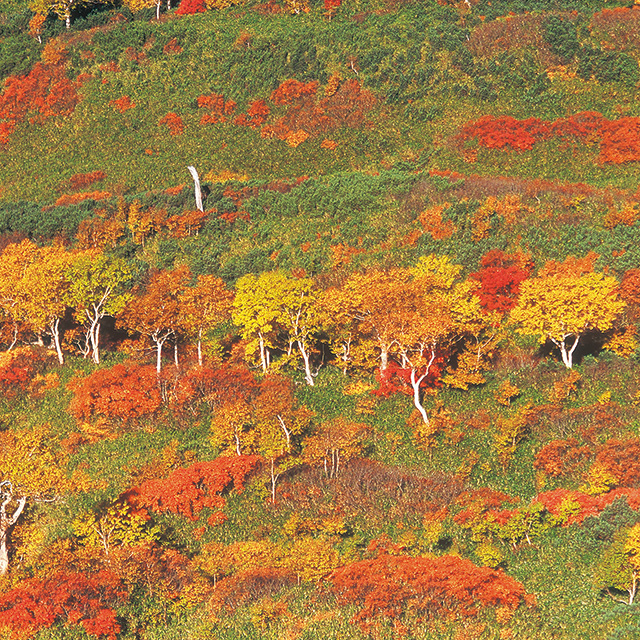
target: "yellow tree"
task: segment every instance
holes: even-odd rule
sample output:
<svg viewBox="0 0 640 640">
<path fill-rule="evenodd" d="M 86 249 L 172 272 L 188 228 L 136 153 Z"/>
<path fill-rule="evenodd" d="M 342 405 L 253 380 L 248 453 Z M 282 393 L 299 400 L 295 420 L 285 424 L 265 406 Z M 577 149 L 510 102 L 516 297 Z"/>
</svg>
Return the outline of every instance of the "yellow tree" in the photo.
<svg viewBox="0 0 640 640">
<path fill-rule="evenodd" d="M 26 267 L 22 278 L 18 285 L 20 289 L 23 302 L 23 320 L 40 336 L 48 332 L 51 338 L 51 342 L 54 347 L 60 364 L 65 363 L 61 345 L 60 322 L 64 316 L 70 303 L 70 282 L 67 275 L 68 268 L 73 255 L 57 245 L 38 249 L 34 260 Z"/>
<path fill-rule="evenodd" d="M 569 270 L 555 270 L 522 282 L 518 305 L 511 312 L 511 320 L 516 324 L 518 332 L 525 335 L 536 335 L 541 343 L 550 340 L 560 351 L 563 362 L 567 368 L 572 368 L 574 353 L 582 336 L 589 331 L 605 332 L 612 328 L 616 319 L 625 307 L 625 303 L 617 295 L 618 282 L 613 278 L 593 271 L 579 275 Z"/>
<path fill-rule="evenodd" d="M 129 289 L 132 278 L 132 268 L 124 259 L 109 257 L 94 250 L 79 253 L 73 257 L 68 269 L 70 304 L 74 307 L 76 320 L 86 328 L 84 356 L 91 352 L 93 360 L 97 365 L 100 361 L 99 342 L 101 320 L 106 316 L 115 316 L 122 310 L 131 297 Z"/>
<path fill-rule="evenodd" d="M 614 537 L 614 543 L 605 551 L 597 568 L 597 578 L 601 586 L 605 587 L 613 598 L 618 599 L 608 590 L 613 588 L 619 591 L 626 591 L 628 595 L 627 600 L 618 600 L 629 605 L 633 605 L 640 580 L 640 523 L 629 528 L 618 531 Z"/>
<path fill-rule="evenodd" d="M 29 240 L 25 240 L 19 243 L 14 243 L 7 246 L 0 256 L 0 307 L 5 320 L 9 327 L 10 341 L 10 348 L 14 346 L 17 341 L 20 330 L 25 324 L 25 307 L 26 303 L 25 296 L 27 292 L 20 285 L 27 269 L 36 259 L 37 246 Z"/>
<path fill-rule="evenodd" d="M 240 279 L 236 286 L 233 319 L 236 324 L 241 327 L 242 336 L 247 342 L 246 352 L 250 355 L 258 351 L 263 372 L 267 372 L 270 366 L 271 356 L 270 349 L 277 348 L 279 334 L 286 337 L 287 345 L 279 344 L 290 358 L 293 354 L 294 344 L 298 349 L 303 361 L 306 382 L 310 385 L 314 384 L 310 363 L 311 341 L 320 324 L 320 317 L 316 307 L 317 294 L 313 282 L 310 278 L 293 278 L 282 271 L 264 272 L 259 277 L 249 274 Z"/>
<path fill-rule="evenodd" d="M 408 293 L 412 279 L 411 273 L 407 270 L 396 269 L 387 271 L 376 270 L 363 274 L 355 274 L 348 278 L 342 287 L 327 290 L 323 296 L 325 307 L 342 310 L 341 315 L 336 319 L 354 323 L 358 342 L 371 360 L 378 360 L 381 373 L 388 369 L 390 353 L 397 340 L 398 333 L 404 329 L 407 319 L 397 310 L 407 308 Z"/>
<path fill-rule="evenodd" d="M 222 322 L 230 318 L 233 295 L 226 287 L 222 280 L 212 275 L 200 275 L 195 286 L 186 288 L 180 296 L 180 302 L 182 309 L 182 322 L 185 329 L 197 336 L 198 363 L 202 367 L 202 340 L 204 332 L 217 326 Z"/>
<path fill-rule="evenodd" d="M 17 430 L 10 429 L 0 433 L 0 575 L 4 575 L 8 570 L 9 562 L 9 544 L 11 531 L 18 521 L 29 503 L 53 502 L 71 486 L 66 473 L 66 459 L 52 438 L 49 424 L 32 428 Z"/>
</svg>

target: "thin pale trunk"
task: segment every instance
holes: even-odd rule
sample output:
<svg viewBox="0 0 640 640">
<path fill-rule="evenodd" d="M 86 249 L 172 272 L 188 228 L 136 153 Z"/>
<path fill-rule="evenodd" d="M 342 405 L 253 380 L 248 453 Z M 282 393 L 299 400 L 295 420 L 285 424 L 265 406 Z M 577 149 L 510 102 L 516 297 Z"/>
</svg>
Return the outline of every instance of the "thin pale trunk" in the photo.
<svg viewBox="0 0 640 640">
<path fill-rule="evenodd" d="M 278 479 L 280 475 L 275 473 L 275 461 L 273 457 L 271 459 L 271 501 L 275 506 L 276 500 L 276 484 Z"/>
<path fill-rule="evenodd" d="M 241 450 L 240 441 L 237 429 L 234 429 L 234 437 L 236 445 L 236 452 L 239 457 L 241 454 Z"/>
<path fill-rule="evenodd" d="M 159 22 L 160 18 L 160 10 L 161 4 L 159 0 L 157 0 L 156 7 L 156 18 Z"/>
<path fill-rule="evenodd" d="M 11 351 L 15 346 L 18 340 L 18 326 L 14 324 L 13 337 L 12 341 L 9 346 L 8 351 Z"/>
<path fill-rule="evenodd" d="M 410 380 L 413 391 L 413 402 L 415 407 L 421 415 L 425 424 L 429 425 L 430 422 L 426 411 L 420 400 L 420 385 L 426 376 L 426 374 L 417 377 L 415 369 L 411 369 L 411 376 Z"/>
<path fill-rule="evenodd" d="M 277 418 L 284 432 L 287 441 L 287 445 L 288 449 L 290 449 L 291 443 L 291 436 L 290 432 L 281 416 L 277 414 Z"/>
<path fill-rule="evenodd" d="M 562 341 L 558 342 L 554 340 L 552 340 L 560 349 L 563 362 L 567 368 L 572 369 L 572 362 L 573 354 L 578 344 L 580 336 L 576 335 L 574 343 L 568 350 L 567 347 L 566 342 L 569 336 L 564 337 Z"/>
<path fill-rule="evenodd" d="M 435 351 L 433 351 L 423 374 L 417 377 L 416 369 L 412 367 L 410 380 L 413 391 L 413 399 L 414 405 L 421 415 L 425 424 L 429 426 L 430 422 L 427 413 L 420 399 L 420 385 L 429 374 L 431 365 L 432 365 L 435 359 Z"/>
<path fill-rule="evenodd" d="M 50 325 L 50 329 L 59 363 L 60 365 L 64 364 L 64 356 L 62 352 L 60 341 L 59 324 L 59 318 L 54 319 Z"/>
<path fill-rule="evenodd" d="M 12 500 L 12 493 L 10 489 L 10 493 L 4 495 L 4 499 L 0 507 L 0 576 L 5 575 L 8 569 L 9 564 L 8 549 L 8 539 L 11 528 L 16 524 L 26 505 L 27 498 L 23 497 L 18 500 L 18 505 L 16 509 L 10 517 L 7 515 L 6 510 Z"/>
<path fill-rule="evenodd" d="M 162 355 L 163 341 L 158 341 L 157 344 L 157 348 L 156 369 L 158 374 L 160 374 L 161 370 L 162 360 Z"/>
<path fill-rule="evenodd" d="M 310 368 L 310 359 L 309 354 L 307 350 L 304 345 L 302 340 L 297 340 L 299 349 L 303 358 L 305 371 L 305 380 L 309 386 L 314 386 L 314 380 Z"/>
<path fill-rule="evenodd" d="M 381 372 L 386 370 L 388 367 L 388 352 L 389 350 L 387 345 L 383 345 L 385 346 L 381 346 L 381 350 L 380 359 L 381 360 L 380 369 Z"/>
<path fill-rule="evenodd" d="M 632 573 L 632 585 L 629 591 L 629 600 L 628 604 L 631 605 L 633 604 L 637 589 L 637 585 L 638 575 L 635 569 Z"/>
<path fill-rule="evenodd" d="M 264 339 L 262 333 L 259 333 L 259 340 L 260 352 L 261 362 L 263 373 L 266 373 L 268 368 L 267 360 L 265 352 L 266 351 Z"/>
<path fill-rule="evenodd" d="M 198 335 L 197 348 L 198 358 L 198 362 L 199 366 L 203 366 L 202 347 L 202 329 L 200 329 Z"/>
<path fill-rule="evenodd" d="M 187 167 L 191 174 L 194 181 L 195 196 L 196 206 L 199 211 L 204 211 L 203 207 L 202 198 L 202 193 L 198 174 L 196 169 L 192 165 Z M 169 11 L 170 7 L 169 0 L 168 1 L 167 8 Z"/>
<path fill-rule="evenodd" d="M 71 23 L 71 14 L 70 10 L 67 10 L 66 14 L 65 12 L 65 23 L 66 29 L 70 29 Z"/>
<path fill-rule="evenodd" d="M 180 367 L 179 366 L 178 342 L 177 337 L 174 343 L 174 363 L 176 368 Z"/>
</svg>

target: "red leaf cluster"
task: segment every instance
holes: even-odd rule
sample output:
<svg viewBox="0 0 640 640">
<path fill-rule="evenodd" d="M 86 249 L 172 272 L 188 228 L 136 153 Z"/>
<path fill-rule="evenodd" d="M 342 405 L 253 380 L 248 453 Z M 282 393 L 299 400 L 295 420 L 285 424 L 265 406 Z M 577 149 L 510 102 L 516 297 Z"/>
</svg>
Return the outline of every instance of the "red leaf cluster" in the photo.
<svg viewBox="0 0 640 640">
<path fill-rule="evenodd" d="M 531 275 L 534 266 L 525 257 L 519 254 L 508 254 L 500 250 L 490 250 L 481 260 L 481 269 L 469 276 L 480 283 L 480 287 L 476 292 L 482 306 L 486 311 L 497 311 L 501 313 L 506 313 L 516 305 L 521 283 Z"/>
<path fill-rule="evenodd" d="M 201 117 L 200 125 L 208 124 L 225 123 L 228 116 L 232 115 L 236 107 L 236 103 L 231 100 L 225 101 L 222 94 L 213 93 L 209 95 L 202 95 L 197 98 L 197 103 L 199 108 L 207 109 L 210 112 L 205 114 Z"/>
<path fill-rule="evenodd" d="M 149 509 L 155 511 L 167 511 L 184 516 L 192 521 L 197 521 L 203 508 L 215 510 L 207 521 L 212 527 L 222 522 L 227 518 L 222 510 L 226 502 L 221 493 L 232 486 L 239 492 L 243 491 L 245 481 L 261 460 L 259 456 L 235 456 L 233 457 L 220 457 L 213 461 L 199 462 L 188 467 L 175 470 L 168 478 L 149 480 L 125 493 L 125 498 L 135 509 Z"/>
<path fill-rule="evenodd" d="M 10 398 L 14 397 L 21 392 L 24 392 L 36 375 L 43 372 L 46 366 L 46 359 L 42 353 L 35 349 L 29 348 L 22 348 L 7 352 L 0 357 L 0 390 L 5 397 Z"/>
<path fill-rule="evenodd" d="M 293 80 L 288 80 L 272 93 L 271 98 L 275 105 L 288 105 L 287 112 L 272 125 L 265 125 L 261 131 L 262 138 L 276 137 L 283 140 L 301 132 L 308 136 L 327 132 L 343 126 L 357 128 L 363 124 L 365 116 L 373 107 L 376 101 L 372 93 L 362 88 L 357 80 L 352 79 L 340 84 L 332 94 L 317 100 L 316 95 L 318 83 L 314 81 L 306 84 Z"/>
<path fill-rule="evenodd" d="M 98 416 L 125 421 L 134 420 L 155 413 L 160 406 L 162 400 L 158 386 L 155 368 L 150 366 L 120 364 L 108 369 L 100 369 L 85 378 L 74 380 L 71 385 L 74 395 L 68 410 L 79 420 L 86 420 Z"/>
<path fill-rule="evenodd" d="M 456 556 L 447 555 L 438 557 L 416 557 L 381 555 L 377 558 L 353 563 L 335 570 L 329 578 L 340 605 L 354 605 L 359 608 L 353 621 L 365 626 L 376 618 L 384 617 L 396 619 L 408 610 L 424 619 L 447 612 L 459 617 L 474 616 L 481 607 L 505 606 L 514 609 L 525 600 L 526 593 L 522 584 L 507 576 L 501 571 L 475 565 L 469 561 Z"/>
<path fill-rule="evenodd" d="M 258 128 L 264 124 L 271 111 L 269 107 L 264 100 L 255 100 L 250 103 L 246 114 L 239 114 L 234 120 L 234 124 L 241 126 L 248 126 L 254 128 Z"/>
<path fill-rule="evenodd" d="M 573 473 L 578 469 L 593 456 L 592 448 L 588 446 L 580 446 L 576 438 L 570 438 L 566 440 L 555 440 L 545 445 L 536 455 L 534 462 L 534 467 L 551 477 L 565 476 Z"/>
<path fill-rule="evenodd" d="M 189 15 L 197 13 L 201 13 L 206 11 L 206 5 L 205 0 L 182 0 L 178 8 L 175 13 L 178 15 Z"/>
<path fill-rule="evenodd" d="M 394 361 L 390 360 L 386 369 L 382 371 L 378 369 L 375 374 L 379 385 L 378 389 L 371 391 L 374 395 L 387 398 L 391 395 L 399 392 L 409 395 L 413 394 L 413 390 L 411 386 L 411 368 L 403 368 Z M 431 365 L 429 373 L 421 383 L 421 388 L 433 388 L 441 386 L 440 376 L 445 365 L 444 360 L 444 356 L 439 355 Z"/>
<path fill-rule="evenodd" d="M 32 113 L 32 122 L 42 122 L 51 117 L 68 115 L 72 113 L 80 100 L 77 90 L 77 83 L 72 82 L 65 74 L 62 66 L 37 63 L 26 76 L 11 76 L 5 79 L 3 92 L 0 96 L 0 144 L 5 144 L 17 125 Z"/>
<path fill-rule="evenodd" d="M 136 106 L 135 103 L 133 103 L 128 95 L 123 95 L 122 97 L 110 101 L 109 105 L 114 107 L 118 112 L 122 113 Z"/>
<path fill-rule="evenodd" d="M 599 162 L 617 164 L 634 161 L 640 161 L 640 117 L 625 117 L 614 120 L 608 120 L 598 112 L 582 112 L 572 116 L 559 119 L 553 122 L 532 118 L 518 120 L 510 116 L 495 117 L 488 115 L 465 125 L 458 136 L 461 141 L 476 139 L 482 147 L 494 149 L 531 150 L 536 143 L 542 140 L 558 137 L 563 139 L 572 138 L 580 142 L 599 142 L 600 146 Z"/>
<path fill-rule="evenodd" d="M 182 134 L 184 130 L 183 122 L 181 117 L 174 112 L 170 112 L 160 119 L 158 123 L 160 125 L 166 125 L 168 128 L 171 135 L 174 136 Z"/>
<path fill-rule="evenodd" d="M 626 497 L 630 507 L 636 511 L 640 506 L 640 489 L 624 488 L 615 489 L 604 494 L 594 496 L 580 492 L 561 488 L 539 494 L 535 500 L 543 504 L 546 509 L 553 515 L 560 515 L 563 503 L 569 501 L 579 504 L 580 511 L 569 518 L 566 524 L 581 523 L 587 516 L 596 516 L 617 499 L 621 497 Z"/>
<path fill-rule="evenodd" d="M 111 607 L 126 598 L 127 594 L 120 581 L 114 574 L 108 571 L 101 571 L 91 576 L 87 576 L 80 573 L 60 572 L 44 580 L 33 579 L 22 581 L 21 586 L 10 590 L 0 597 L 0 627 L 9 628 L 13 633 L 32 635 L 59 622 L 72 625 L 81 625 L 88 634 L 98 636 L 106 636 L 111 640 L 115 640 L 116 634 L 120 632 L 120 626 Z"/>
</svg>

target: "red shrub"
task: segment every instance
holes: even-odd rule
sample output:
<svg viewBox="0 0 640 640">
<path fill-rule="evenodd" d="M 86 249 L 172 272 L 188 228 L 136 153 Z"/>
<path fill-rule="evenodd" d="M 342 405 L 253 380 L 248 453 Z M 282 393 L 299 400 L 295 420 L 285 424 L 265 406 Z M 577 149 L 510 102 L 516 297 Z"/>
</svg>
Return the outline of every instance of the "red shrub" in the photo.
<svg viewBox="0 0 640 640">
<path fill-rule="evenodd" d="M 637 487 L 640 483 L 640 439 L 634 438 L 624 441 L 613 439 L 609 440 L 598 448 L 595 461 L 601 465 L 616 478 L 618 485 L 629 487 Z"/>
<path fill-rule="evenodd" d="M 294 79 L 290 79 L 283 82 L 277 89 L 273 91 L 270 98 L 273 103 L 279 106 L 284 105 L 291 105 L 298 101 L 304 97 L 315 97 L 319 85 L 318 81 L 312 81 L 305 84 Z"/>
<path fill-rule="evenodd" d="M 574 472 L 588 460 L 592 457 L 593 452 L 589 446 L 579 446 L 577 439 L 572 438 L 565 440 L 555 440 L 545 445 L 536 455 L 534 462 L 534 467 L 549 476 L 554 477 L 568 475 Z"/>
<path fill-rule="evenodd" d="M 157 511 L 167 511 L 184 516 L 193 522 L 198 519 L 203 508 L 209 508 L 216 511 L 206 521 L 212 526 L 222 522 L 227 518 L 222 510 L 226 502 L 221 493 L 232 486 L 239 492 L 243 491 L 245 481 L 261 460 L 259 456 L 235 456 L 233 457 L 220 457 L 213 461 L 199 462 L 188 467 L 175 470 L 169 477 L 163 480 L 150 480 L 126 492 L 125 497 L 130 504 L 136 508 Z"/>
<path fill-rule="evenodd" d="M 531 118 L 524 120 L 517 120 L 509 116 L 485 116 L 464 126 L 458 135 L 459 140 L 466 141 L 476 138 L 481 146 L 492 149 L 530 150 L 539 141 L 553 137 L 574 138 L 581 142 L 600 142 L 599 162 L 617 164 L 640 160 L 640 117 L 625 117 L 611 121 L 596 112 L 583 112 L 575 115 L 552 122 Z"/>
<path fill-rule="evenodd" d="M 0 353 L 0 390 L 5 397 L 10 398 L 14 397 L 19 393 L 26 391 L 29 385 L 36 376 L 44 371 L 47 363 L 47 358 L 43 352 L 33 348 L 27 347 L 23 347 Z"/>
<path fill-rule="evenodd" d="M 111 192 L 105 191 L 97 191 L 93 192 L 84 192 L 68 195 L 70 194 L 64 194 L 57 198 L 55 202 L 55 206 L 64 206 L 77 204 L 86 200 L 91 199 L 96 201 L 111 198 Z"/>
<path fill-rule="evenodd" d="M 159 120 L 158 124 L 167 126 L 171 135 L 174 136 L 182 134 L 184 130 L 183 122 L 181 117 L 174 112 L 170 112 Z"/>
<path fill-rule="evenodd" d="M 521 255 L 515 254 L 507 254 L 500 250 L 490 250 L 481 260 L 482 268 L 477 272 L 471 273 L 470 277 L 480 283 L 480 288 L 476 293 L 484 310 L 505 313 L 516 305 L 521 283 L 528 278 L 534 266 Z"/>
<path fill-rule="evenodd" d="M 205 0 L 182 0 L 178 8 L 175 13 L 178 15 L 187 15 L 204 12 L 206 11 L 206 5 Z"/>
<path fill-rule="evenodd" d="M 631 488 L 619 488 L 600 495 L 593 496 L 577 491 L 572 491 L 565 489 L 558 489 L 542 493 L 537 496 L 536 501 L 542 503 L 549 512 L 554 515 L 560 515 L 562 511 L 562 506 L 568 502 L 577 503 L 580 507 L 580 511 L 567 520 L 566 525 L 581 523 L 587 516 L 596 516 L 617 499 L 624 496 L 632 509 L 637 510 L 640 506 L 640 490 Z"/>
<path fill-rule="evenodd" d="M 70 386 L 75 393 L 68 410 L 79 420 L 87 420 L 98 416 L 125 421 L 135 420 L 156 412 L 162 403 L 155 368 L 150 366 L 144 366 L 120 364 L 108 369 L 100 369 L 85 378 L 73 381 Z"/>
<path fill-rule="evenodd" d="M 17 587 L 3 594 L 0 598 L 0 628 L 7 628 L 16 634 L 30 637 L 42 629 L 49 628 L 57 623 L 72 625 L 81 625 L 88 634 L 98 636 L 106 636 L 111 640 L 115 640 L 116 634 L 121 631 L 112 607 L 127 596 L 119 578 L 105 570 L 91 576 L 69 572 L 60 572 L 44 580 L 33 579 L 24 581 Z"/>
<path fill-rule="evenodd" d="M 98 170 L 93 172 L 86 173 L 74 174 L 68 181 L 62 182 L 58 188 L 60 192 L 64 191 L 69 192 L 77 191 L 83 188 L 87 187 L 96 182 L 104 180 L 108 175 L 103 171 Z"/>
<path fill-rule="evenodd" d="M 200 122 L 201 125 L 208 124 L 225 123 L 228 115 L 229 116 L 234 112 L 237 105 L 234 101 L 230 100 L 225 102 L 223 95 L 214 93 L 209 95 L 202 95 L 197 98 L 197 103 L 199 108 L 209 109 L 209 113 L 202 115 Z"/>
<path fill-rule="evenodd" d="M 122 97 L 110 101 L 108 105 L 112 106 L 121 113 L 123 113 L 128 110 L 135 107 L 135 103 L 133 103 L 128 95 L 123 95 Z"/>
<path fill-rule="evenodd" d="M 16 126 L 31 113 L 33 122 L 42 122 L 48 118 L 68 115 L 72 113 L 80 100 L 76 84 L 67 78 L 62 66 L 37 63 L 26 76 L 11 76 L 5 79 L 4 86 L 4 91 L 0 97 L 0 144 L 5 144 Z"/>
<path fill-rule="evenodd" d="M 249 107 L 246 114 L 241 114 L 236 117 L 233 124 L 255 128 L 262 126 L 270 113 L 270 109 L 264 100 L 255 100 L 249 104 Z"/>
<path fill-rule="evenodd" d="M 332 573 L 329 579 L 341 605 L 354 605 L 359 608 L 353 620 L 365 626 L 377 618 L 385 617 L 395 619 L 407 611 L 425 618 L 448 613 L 457 617 L 474 616 L 480 607 L 505 606 L 515 610 L 525 598 L 526 593 L 522 584 L 507 576 L 500 570 L 494 570 L 487 567 L 478 567 L 469 561 L 456 556 L 424 557 L 414 557 L 382 555 L 375 559 L 359 561 L 338 569 Z"/>
</svg>

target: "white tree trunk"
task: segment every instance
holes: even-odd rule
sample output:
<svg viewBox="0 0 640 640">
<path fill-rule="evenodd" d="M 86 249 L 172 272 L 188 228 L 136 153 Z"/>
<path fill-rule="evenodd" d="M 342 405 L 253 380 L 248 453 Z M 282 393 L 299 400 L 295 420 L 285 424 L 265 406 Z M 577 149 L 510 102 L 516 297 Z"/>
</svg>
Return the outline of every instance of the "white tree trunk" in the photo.
<svg viewBox="0 0 640 640">
<path fill-rule="evenodd" d="M 13 500 L 13 492 L 11 483 L 6 481 L 0 484 L 2 488 L 2 502 L 0 505 L 0 576 L 5 575 L 9 567 L 8 546 L 9 535 L 11 528 L 15 525 L 23 511 L 27 501 L 27 497 L 22 497 L 17 500 L 17 506 L 10 517 L 7 513 L 7 509 Z"/>
<path fill-rule="evenodd" d="M 304 341 L 299 339 L 297 342 L 303 359 L 305 371 L 305 380 L 308 385 L 314 386 L 314 380 L 310 368 L 310 355 L 304 344 Z"/>
<path fill-rule="evenodd" d="M 60 320 L 61 319 L 57 318 L 51 322 L 49 326 L 54 344 L 59 363 L 60 365 L 64 364 L 64 356 L 62 352 L 60 341 L 59 324 Z"/>
<path fill-rule="evenodd" d="M 196 202 L 196 206 L 199 211 L 203 211 L 202 195 L 200 183 L 198 174 L 196 169 L 192 165 L 187 167 L 191 174 L 194 181 L 195 197 Z M 170 0 L 168 0 L 167 9 L 170 9 Z"/>
</svg>

